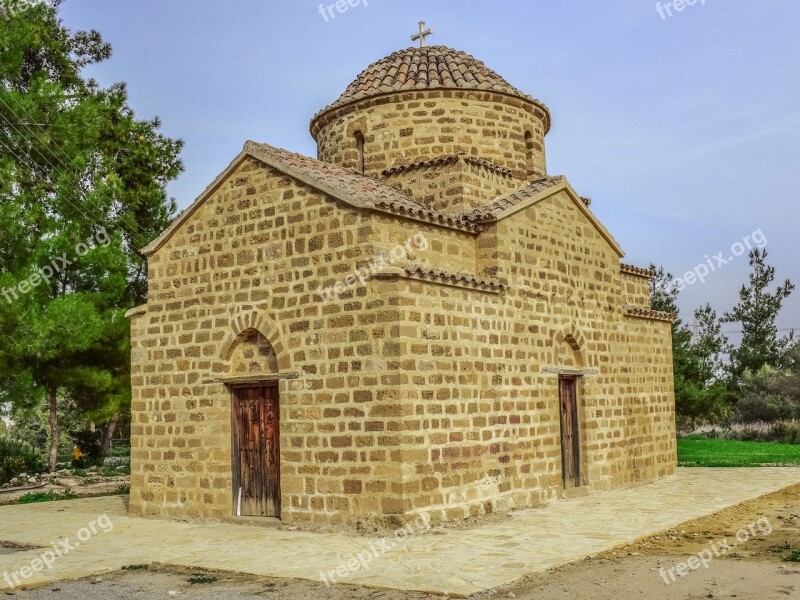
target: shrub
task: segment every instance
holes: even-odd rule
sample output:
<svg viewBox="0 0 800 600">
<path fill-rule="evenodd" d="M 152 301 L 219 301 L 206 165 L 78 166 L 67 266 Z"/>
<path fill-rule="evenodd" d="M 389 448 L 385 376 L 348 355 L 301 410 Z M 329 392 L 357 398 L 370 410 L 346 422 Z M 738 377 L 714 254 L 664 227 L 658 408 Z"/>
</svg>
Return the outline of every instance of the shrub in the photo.
<svg viewBox="0 0 800 600">
<path fill-rule="evenodd" d="M 800 421 L 793 420 L 765 422 L 756 422 L 745 424 L 731 424 L 726 427 L 706 426 L 699 428 L 689 435 L 679 436 L 689 439 L 723 439 L 739 441 L 774 442 L 788 444 L 800 444 Z"/>
<path fill-rule="evenodd" d="M 77 432 L 72 432 L 70 436 L 72 441 L 81 451 L 84 455 L 79 459 L 73 461 L 73 467 L 80 468 L 85 468 L 93 466 L 101 466 L 103 463 L 102 449 L 103 433 L 99 431 L 79 431 Z"/>
<path fill-rule="evenodd" d="M 130 457 L 130 446 L 112 446 L 111 450 L 109 455 L 113 457 Z"/>
<path fill-rule="evenodd" d="M 77 498 L 79 496 L 68 489 L 63 492 L 54 492 L 50 491 L 46 492 L 30 492 L 23 495 L 18 499 L 18 504 L 24 504 L 65 500 L 69 500 Z"/>
<path fill-rule="evenodd" d="M 213 576 L 208 576 L 201 574 L 195 574 L 186 581 L 192 585 L 205 584 L 209 584 L 217 582 L 217 578 Z"/>
<path fill-rule="evenodd" d="M 734 421 L 740 423 L 770 422 L 795 418 L 800 415 L 797 414 L 797 409 L 791 401 L 780 396 L 772 395 L 764 395 L 750 394 L 741 399 L 736 406 L 734 417 Z"/>
<path fill-rule="evenodd" d="M 737 430 L 731 430 L 726 438 L 741 441 L 754 441 L 758 442 L 762 441 L 766 441 L 769 436 L 768 430 L 751 425 L 747 425 Z"/>
<path fill-rule="evenodd" d="M 777 423 L 773 424 L 772 429 L 773 441 L 777 441 L 782 443 L 795 444 L 800 444 L 800 421 L 782 421 Z"/>
<path fill-rule="evenodd" d="M 0 438 L 0 485 L 7 483 L 24 472 L 30 475 L 38 474 L 45 470 L 44 462 L 42 456 L 32 447 L 28 444 L 24 442 Z"/>
<path fill-rule="evenodd" d="M 98 467 L 83 468 L 71 467 L 68 469 L 73 476 L 84 478 L 118 477 L 130 475 L 130 463 L 115 465 L 106 465 Z"/>
</svg>

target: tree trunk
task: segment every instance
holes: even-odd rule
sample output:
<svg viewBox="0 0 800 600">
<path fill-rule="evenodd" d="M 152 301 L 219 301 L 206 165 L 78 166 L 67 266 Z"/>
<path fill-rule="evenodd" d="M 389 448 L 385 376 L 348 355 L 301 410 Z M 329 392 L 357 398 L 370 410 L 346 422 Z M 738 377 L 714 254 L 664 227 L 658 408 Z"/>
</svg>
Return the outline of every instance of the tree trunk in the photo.
<svg viewBox="0 0 800 600">
<path fill-rule="evenodd" d="M 110 450 L 112 440 L 118 421 L 118 415 L 115 415 L 108 424 L 105 431 L 101 449 L 101 457 L 104 459 L 108 454 Z"/>
<path fill-rule="evenodd" d="M 49 393 L 49 415 L 51 439 L 50 447 L 49 464 L 51 474 L 56 471 L 59 441 L 59 431 L 57 409 L 57 387 L 52 387 Z"/>
</svg>

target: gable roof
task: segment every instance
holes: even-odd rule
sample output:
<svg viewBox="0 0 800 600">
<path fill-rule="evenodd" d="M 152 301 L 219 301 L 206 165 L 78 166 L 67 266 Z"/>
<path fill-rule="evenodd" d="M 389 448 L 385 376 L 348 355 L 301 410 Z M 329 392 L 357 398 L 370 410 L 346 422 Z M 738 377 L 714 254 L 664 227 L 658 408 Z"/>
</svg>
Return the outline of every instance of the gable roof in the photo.
<svg viewBox="0 0 800 600">
<path fill-rule="evenodd" d="M 528 200 L 538 197 L 541 193 L 546 191 L 564 181 L 564 176 L 556 176 L 543 178 L 530 182 L 520 189 L 496 199 L 487 205 L 483 206 L 465 214 L 464 217 L 475 222 L 487 222 L 497 220 L 498 216 L 502 214 L 506 211 Z"/>
<path fill-rule="evenodd" d="M 247 141 L 239 155 L 229 165 L 186 210 L 182 212 L 162 234 L 140 251 L 147 257 L 162 247 L 171 237 L 218 188 L 227 177 L 249 158 L 257 160 L 278 171 L 353 207 L 399 215 L 406 218 L 478 234 L 487 223 L 501 220 L 538 203 L 560 191 L 565 190 L 579 209 L 622 258 L 625 254 L 612 236 L 588 208 L 585 201 L 574 191 L 563 176 L 548 177 L 529 182 L 515 192 L 501 196 L 485 206 L 467 213 L 448 215 L 427 208 L 408 193 L 394 188 L 376 179 L 364 176 L 347 169 L 269 145 Z"/>
<path fill-rule="evenodd" d="M 146 256 L 157 251 L 192 214 L 215 192 L 225 179 L 241 165 L 244 160 L 251 158 L 259 161 L 311 187 L 354 207 L 396 214 L 412 219 L 446 227 L 472 232 L 480 232 L 481 225 L 462 216 L 450 216 L 428 209 L 408 193 L 396 189 L 378 180 L 358 174 L 350 170 L 266 144 L 247 141 L 242 151 L 187 209 L 181 213 L 161 235 L 140 251 Z"/>
<path fill-rule="evenodd" d="M 553 176 L 539 179 L 528 183 L 520 189 L 513 192 L 499 197 L 487 205 L 461 215 L 462 218 L 476 224 L 483 224 L 499 221 L 537 204 L 561 191 L 565 191 L 577 207 L 592 224 L 601 236 L 609 243 L 620 258 L 625 256 L 624 252 L 610 233 L 589 209 L 587 201 L 576 193 L 564 176 Z"/>
</svg>

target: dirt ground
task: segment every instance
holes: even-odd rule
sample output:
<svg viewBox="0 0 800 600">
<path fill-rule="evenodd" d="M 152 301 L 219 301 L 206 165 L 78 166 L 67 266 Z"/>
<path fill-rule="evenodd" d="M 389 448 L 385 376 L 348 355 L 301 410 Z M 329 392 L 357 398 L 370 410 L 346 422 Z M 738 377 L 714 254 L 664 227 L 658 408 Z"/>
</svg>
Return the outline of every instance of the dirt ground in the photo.
<svg viewBox="0 0 800 600">
<path fill-rule="evenodd" d="M 606 553 L 524 578 L 514 584 L 472 596 L 476 599 L 516 598 L 522 600 L 576 599 L 581 600 L 627 600 L 657 598 L 668 600 L 720 599 L 759 600 L 800 599 L 800 563 L 784 560 L 795 550 L 800 551 L 800 489 L 799 485 L 694 521 Z M 147 569 L 124 571 L 78 582 L 68 582 L 35 590 L 15 592 L 13 596 L 26 600 L 87 600 L 113 598 L 120 600 L 150 600 L 156 598 L 184 597 L 188 599 L 239 600 L 307 600 L 434 600 L 443 596 L 342 585 L 329 588 L 320 582 L 258 578 L 220 573 L 199 572 L 153 565 Z M 688 559 L 701 555 L 706 559 L 707 568 L 697 559 L 692 570 Z"/>
</svg>

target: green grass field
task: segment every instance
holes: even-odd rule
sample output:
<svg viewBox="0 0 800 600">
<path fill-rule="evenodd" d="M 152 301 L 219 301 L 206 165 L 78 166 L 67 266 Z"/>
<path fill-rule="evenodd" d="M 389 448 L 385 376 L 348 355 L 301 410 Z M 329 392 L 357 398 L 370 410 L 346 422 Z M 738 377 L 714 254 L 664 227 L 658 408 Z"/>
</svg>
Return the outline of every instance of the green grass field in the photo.
<svg viewBox="0 0 800 600">
<path fill-rule="evenodd" d="M 706 439 L 694 436 L 690 436 L 686 438 L 678 438 L 677 445 L 679 466 L 692 467 L 749 467 L 783 465 L 787 466 L 796 465 L 800 466 L 800 445 L 771 443 L 765 442 L 750 442 L 719 439 Z"/>
</svg>

